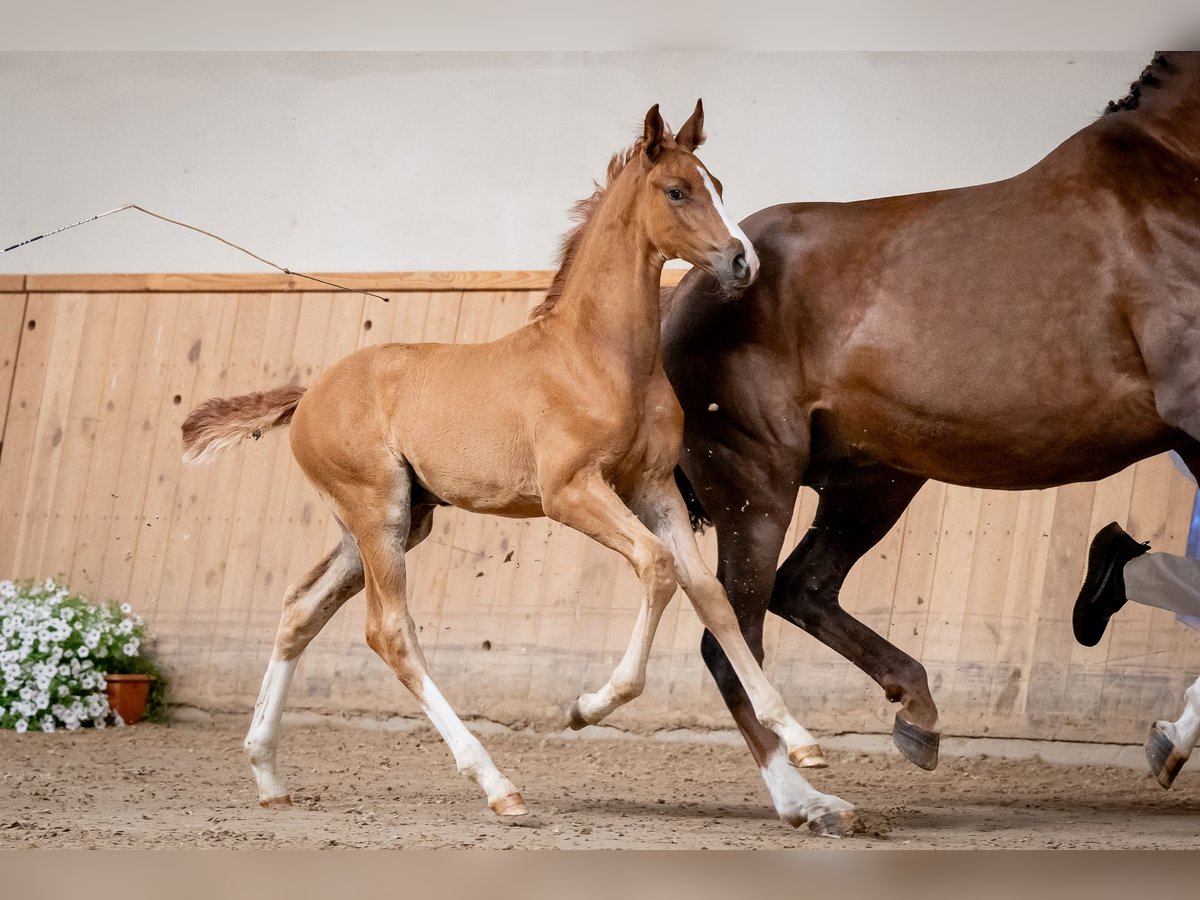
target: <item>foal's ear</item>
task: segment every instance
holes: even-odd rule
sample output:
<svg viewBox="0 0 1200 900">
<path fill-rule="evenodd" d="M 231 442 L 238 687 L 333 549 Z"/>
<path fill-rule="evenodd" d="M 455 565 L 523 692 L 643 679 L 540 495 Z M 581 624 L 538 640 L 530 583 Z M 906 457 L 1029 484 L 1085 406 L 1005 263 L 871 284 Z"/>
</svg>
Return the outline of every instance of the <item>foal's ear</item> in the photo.
<svg viewBox="0 0 1200 900">
<path fill-rule="evenodd" d="M 676 140 L 680 147 L 689 152 L 693 151 L 705 142 L 706 136 L 704 129 L 704 116 L 702 100 L 698 99 L 695 109 L 692 115 L 677 133 Z"/>
<path fill-rule="evenodd" d="M 655 161 L 661 152 L 665 126 L 659 110 L 659 104 L 654 104 L 647 113 L 644 122 L 644 130 L 642 140 L 642 149 L 650 161 Z"/>
</svg>

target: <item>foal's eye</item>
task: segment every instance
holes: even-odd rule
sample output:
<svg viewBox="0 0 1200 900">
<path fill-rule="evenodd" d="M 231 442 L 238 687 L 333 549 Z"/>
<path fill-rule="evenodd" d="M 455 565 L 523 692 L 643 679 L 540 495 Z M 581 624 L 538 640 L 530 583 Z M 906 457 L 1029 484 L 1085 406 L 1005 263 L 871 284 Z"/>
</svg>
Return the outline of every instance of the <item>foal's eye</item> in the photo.
<svg viewBox="0 0 1200 900">
<path fill-rule="evenodd" d="M 677 202 L 683 199 L 684 195 L 682 191 L 676 188 L 666 190 L 670 200 Z"/>
</svg>

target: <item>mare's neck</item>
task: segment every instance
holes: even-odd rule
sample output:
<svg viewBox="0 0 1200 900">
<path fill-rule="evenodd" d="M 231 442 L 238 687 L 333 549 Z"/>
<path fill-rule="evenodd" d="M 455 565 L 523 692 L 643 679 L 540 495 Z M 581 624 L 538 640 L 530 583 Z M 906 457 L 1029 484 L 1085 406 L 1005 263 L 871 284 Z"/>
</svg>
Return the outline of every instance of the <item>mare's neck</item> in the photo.
<svg viewBox="0 0 1200 900">
<path fill-rule="evenodd" d="M 1167 52 L 1165 66 L 1153 66 L 1159 84 L 1142 88 L 1136 109 L 1111 115 L 1126 116 L 1181 155 L 1200 162 L 1200 52 Z"/>
</svg>

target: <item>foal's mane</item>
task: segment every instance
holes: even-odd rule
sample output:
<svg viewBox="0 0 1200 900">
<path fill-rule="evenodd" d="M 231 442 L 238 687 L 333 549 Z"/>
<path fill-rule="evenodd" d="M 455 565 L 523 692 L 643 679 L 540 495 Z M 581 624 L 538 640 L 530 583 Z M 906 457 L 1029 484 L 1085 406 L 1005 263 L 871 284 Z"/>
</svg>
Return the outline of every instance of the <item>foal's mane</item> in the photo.
<svg viewBox="0 0 1200 900">
<path fill-rule="evenodd" d="M 640 138 L 629 147 L 614 154 L 607 167 L 605 183 L 594 182 L 595 190 L 591 195 L 575 203 L 570 216 L 576 223 L 563 237 L 560 243 L 558 262 L 559 266 L 543 301 L 529 313 L 530 321 L 544 318 L 552 312 L 563 295 L 567 276 L 592 219 L 607 190 L 620 173 L 642 148 L 642 142 Z"/>
<path fill-rule="evenodd" d="M 1130 92 L 1122 99 L 1109 102 L 1103 114 L 1105 115 L 1124 110 L 1132 110 L 1138 108 L 1143 89 L 1161 86 L 1163 76 L 1171 73 L 1171 66 L 1162 53 L 1156 53 L 1149 64 L 1143 70 L 1137 80 L 1130 85 Z"/>
</svg>

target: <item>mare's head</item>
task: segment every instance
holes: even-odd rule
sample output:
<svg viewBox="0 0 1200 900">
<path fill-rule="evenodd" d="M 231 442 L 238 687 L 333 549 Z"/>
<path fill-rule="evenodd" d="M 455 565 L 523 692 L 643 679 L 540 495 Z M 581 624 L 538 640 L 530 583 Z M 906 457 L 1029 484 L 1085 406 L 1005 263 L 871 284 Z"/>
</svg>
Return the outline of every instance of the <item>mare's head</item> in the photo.
<svg viewBox="0 0 1200 900">
<path fill-rule="evenodd" d="M 641 178 L 636 213 L 649 240 L 665 259 L 680 258 L 715 276 L 727 291 L 739 290 L 751 284 L 758 274 L 759 260 L 751 242 L 723 208 L 721 183 L 693 153 L 705 141 L 703 104 L 698 100 L 694 113 L 674 136 L 667 132 L 657 104 L 646 113 L 643 133 L 637 144 Z"/>
</svg>

